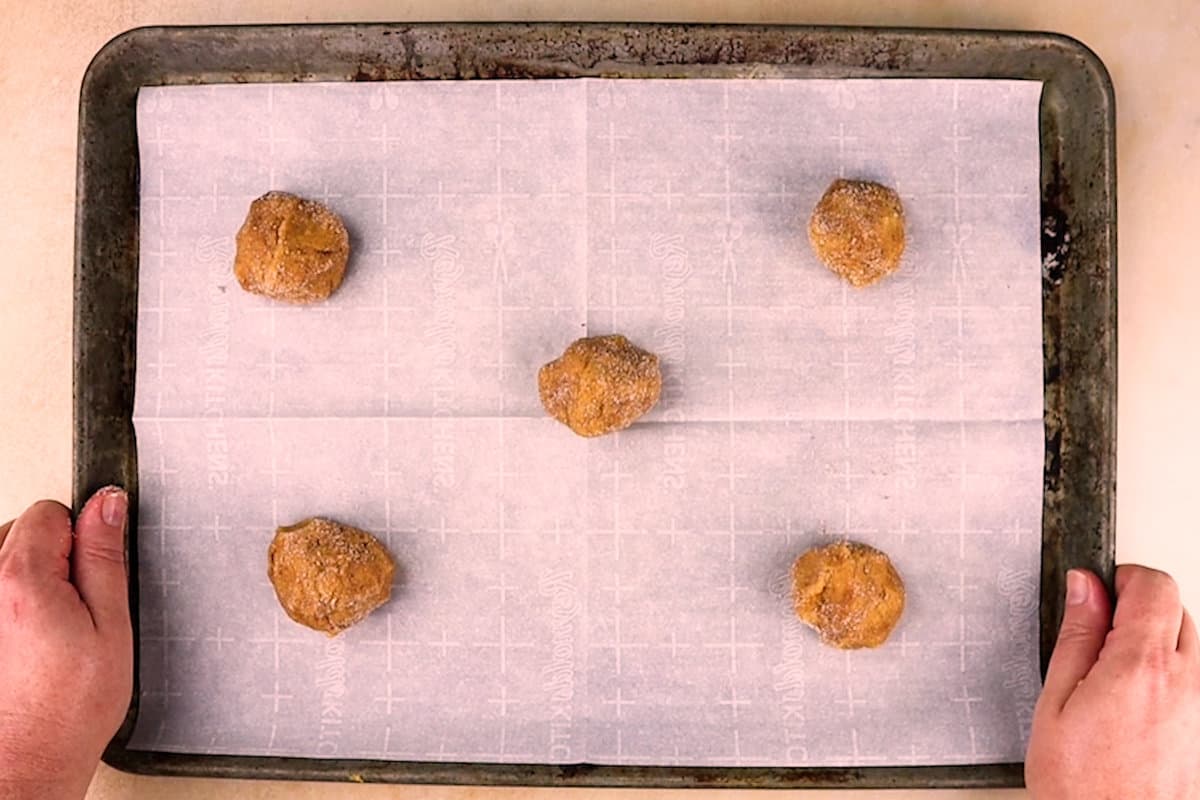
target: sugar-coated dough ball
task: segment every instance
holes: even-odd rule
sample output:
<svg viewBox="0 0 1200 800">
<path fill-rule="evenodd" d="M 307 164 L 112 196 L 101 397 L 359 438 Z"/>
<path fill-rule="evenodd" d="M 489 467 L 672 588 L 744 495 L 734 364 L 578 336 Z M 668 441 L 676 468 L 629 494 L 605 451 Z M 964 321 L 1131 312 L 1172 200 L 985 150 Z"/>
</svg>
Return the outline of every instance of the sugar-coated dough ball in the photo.
<svg viewBox="0 0 1200 800">
<path fill-rule="evenodd" d="M 322 204 L 282 192 L 272 191 L 253 201 L 245 221 L 237 235 L 234 271 L 239 284 L 247 291 L 290 303 L 307 304 L 328 298 L 342 282 L 350 252 L 348 232 L 340 218 Z"/>
<path fill-rule="evenodd" d="M 838 179 L 833 182 L 816 206 L 810 219 L 808 230 L 810 242 L 818 258 L 832 270 L 857 287 L 868 286 L 897 270 L 906 244 L 904 211 L 898 194 L 890 188 L 873 182 Z"/>
<path fill-rule="evenodd" d="M 905 591 L 903 583 L 888 557 L 881 551 L 860 543 L 839 542 L 809 550 L 796 559 L 792 568 L 793 598 L 795 611 L 799 618 L 817 631 L 825 643 L 841 649 L 874 648 L 884 643 L 900 619 L 905 606 Z"/>
<path fill-rule="evenodd" d="M 626 428 L 652 408 L 659 400 L 662 384 L 658 357 L 633 345 L 621 334 L 578 339 L 570 345 L 561 357 L 543 366 L 538 375 L 539 395 L 545 409 L 553 418 L 566 425 L 580 436 L 593 437 Z"/>
<path fill-rule="evenodd" d="M 359 622 L 389 599 L 395 568 L 393 560 L 381 543 L 367 532 L 326 519 L 311 518 L 293 525 L 279 528 L 268 550 L 268 575 L 281 605 L 290 618 L 303 625 L 332 636 Z"/>
</svg>

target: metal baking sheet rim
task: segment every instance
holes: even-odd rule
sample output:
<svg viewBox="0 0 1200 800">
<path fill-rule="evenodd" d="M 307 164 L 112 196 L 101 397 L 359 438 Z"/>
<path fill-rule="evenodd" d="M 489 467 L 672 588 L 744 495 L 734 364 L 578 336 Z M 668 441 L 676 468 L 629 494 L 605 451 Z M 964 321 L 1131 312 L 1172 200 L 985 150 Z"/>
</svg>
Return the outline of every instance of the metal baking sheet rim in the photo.
<svg viewBox="0 0 1200 800">
<path fill-rule="evenodd" d="M 140 86 L 200 83 L 576 77 L 936 77 L 1033 79 L 1044 82 L 1041 108 L 1045 439 L 1040 662 L 1044 671 L 1061 620 L 1064 571 L 1076 565 L 1096 569 L 1111 586 L 1115 558 L 1116 286 L 1115 104 L 1110 77 L 1099 58 L 1076 39 L 1049 33 L 963 30 L 720 25 L 519 23 L 140 27 L 117 36 L 96 54 L 84 75 L 80 97 L 75 240 L 74 333 L 74 508 L 99 487 L 116 482 L 129 488 L 134 499 L 127 550 L 137 650 L 136 445 L 132 423 L 135 359 L 139 197 L 135 105 Z M 768 768 L 449 763 L 204 755 L 132 750 L 126 746 L 137 715 L 139 691 L 136 683 L 126 720 L 103 756 L 112 767 L 143 774 L 365 782 L 566 786 L 764 788 L 888 788 L 1015 787 L 1023 784 L 1022 764 L 908 767 Z"/>
</svg>

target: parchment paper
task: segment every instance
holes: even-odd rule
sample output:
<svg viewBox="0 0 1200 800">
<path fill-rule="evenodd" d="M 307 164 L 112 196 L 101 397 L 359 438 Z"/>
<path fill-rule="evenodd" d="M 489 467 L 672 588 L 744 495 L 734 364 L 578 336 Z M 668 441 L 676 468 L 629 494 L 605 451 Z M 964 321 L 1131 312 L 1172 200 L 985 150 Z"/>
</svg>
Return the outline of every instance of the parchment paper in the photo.
<svg viewBox="0 0 1200 800">
<path fill-rule="evenodd" d="M 136 423 L 140 481 L 139 563 L 142 698 L 134 746 L 171 751 L 469 761 L 743 765 L 947 764 L 1021 759 L 1038 682 L 1036 637 L 1043 449 L 1036 83 L 926 80 L 569 80 L 144 88 L 138 104 L 142 192 Z M 401 564 L 393 600 L 359 626 L 332 640 L 288 621 L 266 580 L 266 550 L 275 528 L 317 514 L 375 531 Z M 252 199 L 272 188 L 322 199 L 346 219 L 354 250 L 345 284 L 326 304 L 296 309 L 243 293 L 231 273 L 235 234 Z M 908 609 L 889 643 L 876 651 L 836 652 L 791 615 L 787 568 L 803 549 L 844 536 L 888 551 L 908 586 Z M 661 355 L 666 380 L 661 405 L 630 431 L 587 442 L 544 416 L 536 395 L 536 369 L 578 336 L 617 331 Z M 837 175 L 876 179 L 898 188 L 907 209 L 909 243 L 901 272 L 873 288 L 851 290 L 812 257 L 804 227 L 818 196 Z"/>
</svg>

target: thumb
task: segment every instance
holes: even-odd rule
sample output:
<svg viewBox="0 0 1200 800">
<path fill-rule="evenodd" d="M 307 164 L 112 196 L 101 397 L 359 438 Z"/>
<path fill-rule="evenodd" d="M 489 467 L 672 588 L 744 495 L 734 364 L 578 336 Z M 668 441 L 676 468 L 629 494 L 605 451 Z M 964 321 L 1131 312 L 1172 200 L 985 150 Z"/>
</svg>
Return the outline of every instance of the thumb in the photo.
<svg viewBox="0 0 1200 800">
<path fill-rule="evenodd" d="M 83 601 L 90 610 L 97 629 L 120 625 L 128 628 L 130 624 L 128 601 L 128 584 L 125 557 L 125 532 L 128 513 L 128 495 L 119 487 L 108 487 L 99 491 L 88 500 L 81 511 L 75 525 L 76 542 L 72 552 L 72 578 Z"/>
<path fill-rule="evenodd" d="M 1043 705 L 1057 713 L 1064 707 L 1080 681 L 1084 679 L 1097 660 L 1111 625 L 1111 606 L 1106 589 L 1097 576 L 1086 570 L 1070 570 L 1067 574 L 1067 590 L 1065 610 L 1056 645 L 1049 663 L 1045 683 L 1039 705 Z"/>
</svg>

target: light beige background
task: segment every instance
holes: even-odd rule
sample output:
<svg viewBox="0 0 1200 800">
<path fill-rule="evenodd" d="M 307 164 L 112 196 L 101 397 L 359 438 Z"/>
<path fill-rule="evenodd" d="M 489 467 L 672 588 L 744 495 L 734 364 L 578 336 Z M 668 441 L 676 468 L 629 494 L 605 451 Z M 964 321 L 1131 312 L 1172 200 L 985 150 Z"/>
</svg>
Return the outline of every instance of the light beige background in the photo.
<svg viewBox="0 0 1200 800">
<path fill-rule="evenodd" d="M 854 0 L 773 1 L 517 0 L 22 0 L 7 5 L 0 31 L 0 374 L 0 518 L 10 518 L 40 496 L 69 501 L 71 450 L 71 300 L 76 111 L 80 78 L 92 54 L 116 33 L 139 25 L 303 21 L 540 20 L 681 21 L 941 26 L 1054 30 L 1080 38 L 1098 52 L 1113 74 L 1119 103 L 1120 368 L 1118 557 L 1170 570 L 1182 583 L 1187 604 L 1200 610 L 1200 542 L 1191 512 L 1199 469 L 1192 455 L 1200 451 L 1200 268 L 1196 264 L 1200 203 L 1200 6 L 1195 0 L 1142 0 L 1136 3 L 1076 3 L 1071 0 L 1030 0 L 941 2 Z M 89 800 L 140 798 L 383 798 L 572 800 L 638 798 L 745 799 L 751 792 L 678 792 L 382 787 L 139 778 L 100 767 Z M 806 798 L 989 800 L 1024 797 L 1024 792 L 953 791 L 949 792 L 810 792 Z"/>
</svg>

